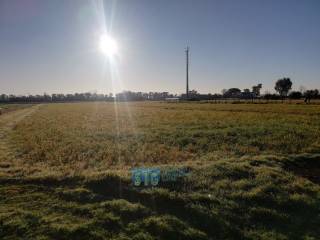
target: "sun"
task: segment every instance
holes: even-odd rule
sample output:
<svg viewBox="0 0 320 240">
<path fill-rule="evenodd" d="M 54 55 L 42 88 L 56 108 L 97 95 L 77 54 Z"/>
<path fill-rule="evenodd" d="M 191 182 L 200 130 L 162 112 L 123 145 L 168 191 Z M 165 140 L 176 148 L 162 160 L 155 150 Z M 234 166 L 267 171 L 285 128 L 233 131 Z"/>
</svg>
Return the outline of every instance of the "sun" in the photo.
<svg viewBox="0 0 320 240">
<path fill-rule="evenodd" d="M 117 54 L 118 52 L 118 47 L 117 43 L 114 38 L 106 34 L 104 34 L 100 36 L 100 39 L 99 46 L 102 53 L 110 57 L 111 57 Z"/>
</svg>

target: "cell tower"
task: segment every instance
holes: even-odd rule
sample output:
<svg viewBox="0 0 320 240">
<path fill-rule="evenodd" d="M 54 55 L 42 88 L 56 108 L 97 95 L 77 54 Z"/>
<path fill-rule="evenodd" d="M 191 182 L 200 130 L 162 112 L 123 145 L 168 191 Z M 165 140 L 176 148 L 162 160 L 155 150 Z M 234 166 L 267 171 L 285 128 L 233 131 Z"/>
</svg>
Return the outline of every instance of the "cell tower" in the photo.
<svg viewBox="0 0 320 240">
<path fill-rule="evenodd" d="M 186 98 L 189 99 L 189 51 L 190 49 L 188 45 L 185 50 L 186 56 Z"/>
</svg>

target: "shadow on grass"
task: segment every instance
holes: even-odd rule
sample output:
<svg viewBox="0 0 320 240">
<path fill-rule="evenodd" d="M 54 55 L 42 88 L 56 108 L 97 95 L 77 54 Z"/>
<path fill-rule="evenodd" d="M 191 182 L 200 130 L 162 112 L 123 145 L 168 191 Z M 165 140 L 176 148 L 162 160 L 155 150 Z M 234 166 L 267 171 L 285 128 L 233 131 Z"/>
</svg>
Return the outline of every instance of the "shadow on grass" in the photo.
<svg viewBox="0 0 320 240">
<path fill-rule="evenodd" d="M 70 217 L 71 224 L 74 218 L 83 218 L 91 220 L 82 224 L 44 227 L 41 233 L 54 239 L 209 239 L 316 239 L 319 235 L 320 187 L 304 178 L 295 175 L 294 169 L 307 168 L 311 166 L 312 172 L 318 165 L 319 155 L 292 155 L 288 157 L 276 158 L 269 156 L 253 157 L 236 161 L 226 161 L 216 162 L 204 167 L 193 167 L 191 176 L 175 182 L 170 182 L 161 185 L 157 188 L 137 188 L 131 185 L 130 179 L 113 174 L 88 178 L 83 177 L 23 179 L 0 179 L 1 187 L 9 186 L 13 187 L 8 194 L 16 201 L 15 196 L 23 195 L 24 202 L 36 201 L 32 194 L 43 194 L 48 210 L 59 216 L 62 220 Z M 8 224 L 8 219 L 1 218 L 0 237 L 9 232 L 18 236 L 23 233 L 32 231 L 32 226 L 45 225 L 37 212 L 30 216 L 20 212 L 23 223 Z M 1 201 L 6 201 L 7 197 L 3 196 Z M 50 199 L 56 199 L 54 205 Z M 60 220 L 53 220 L 55 224 Z"/>
</svg>

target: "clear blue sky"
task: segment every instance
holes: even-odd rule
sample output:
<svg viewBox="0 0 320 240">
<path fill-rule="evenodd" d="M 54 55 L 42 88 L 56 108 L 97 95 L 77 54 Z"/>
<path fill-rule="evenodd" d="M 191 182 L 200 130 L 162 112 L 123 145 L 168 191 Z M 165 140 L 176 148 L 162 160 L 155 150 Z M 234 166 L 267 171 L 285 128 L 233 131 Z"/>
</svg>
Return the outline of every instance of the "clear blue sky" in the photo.
<svg viewBox="0 0 320 240">
<path fill-rule="evenodd" d="M 293 88 L 298 89 L 301 84 L 308 88 L 320 88 L 320 0 L 314 0 L 146 0 L 131 0 L 103 1 L 63 0 L 20 0 L 0 0 L 0 93 L 23 94 L 96 91 L 102 93 L 112 92 L 111 76 L 114 77 L 116 91 L 123 89 L 138 91 L 167 91 L 180 93 L 185 91 L 185 70 L 184 49 L 187 44 L 191 46 L 190 87 L 203 93 L 217 92 L 230 87 L 248 88 L 257 83 L 263 83 L 262 92 L 273 89 L 274 83 L 280 77 L 290 77 L 294 83 Z M 119 53 L 115 62 L 111 63 L 98 49 L 99 38 L 105 29 L 118 41 Z"/>
</svg>

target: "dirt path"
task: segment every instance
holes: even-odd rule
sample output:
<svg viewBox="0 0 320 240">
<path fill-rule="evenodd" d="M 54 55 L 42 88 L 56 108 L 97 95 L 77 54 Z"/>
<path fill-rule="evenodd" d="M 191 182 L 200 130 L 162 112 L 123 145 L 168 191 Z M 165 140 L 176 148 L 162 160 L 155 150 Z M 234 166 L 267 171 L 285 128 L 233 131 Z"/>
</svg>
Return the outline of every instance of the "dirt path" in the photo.
<svg viewBox="0 0 320 240">
<path fill-rule="evenodd" d="M 36 105 L 29 108 L 18 110 L 4 114 L 0 116 L 0 176 L 6 176 L 15 173 L 19 172 L 19 168 L 17 167 L 13 151 L 9 143 L 9 136 L 10 132 L 14 127 L 18 123 L 26 117 L 38 110 L 41 105 Z"/>
</svg>

